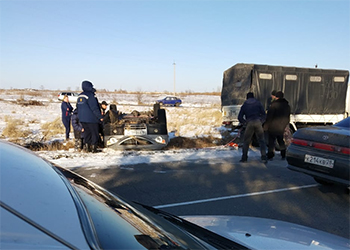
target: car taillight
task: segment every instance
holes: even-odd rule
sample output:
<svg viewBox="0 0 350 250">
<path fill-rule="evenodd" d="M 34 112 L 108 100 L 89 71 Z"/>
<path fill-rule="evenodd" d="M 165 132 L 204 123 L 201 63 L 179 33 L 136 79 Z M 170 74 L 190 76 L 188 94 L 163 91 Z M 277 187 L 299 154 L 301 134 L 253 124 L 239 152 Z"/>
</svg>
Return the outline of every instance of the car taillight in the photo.
<svg viewBox="0 0 350 250">
<path fill-rule="evenodd" d="M 303 146 L 307 146 L 323 150 L 328 151 L 340 153 L 350 155 L 350 148 L 334 146 L 334 145 L 327 144 L 309 141 L 300 139 L 292 138 L 292 139 L 291 143 L 297 145 Z"/>
<path fill-rule="evenodd" d="M 291 143 L 294 144 L 304 146 L 308 146 L 308 142 L 305 140 L 298 139 L 294 138 L 293 137 Z"/>
<path fill-rule="evenodd" d="M 341 148 L 341 151 L 340 152 L 344 154 L 350 155 L 350 148 Z"/>
<path fill-rule="evenodd" d="M 335 151 L 334 148 L 334 146 L 326 144 L 320 143 L 314 143 L 311 145 L 315 148 L 328 151 Z"/>
</svg>

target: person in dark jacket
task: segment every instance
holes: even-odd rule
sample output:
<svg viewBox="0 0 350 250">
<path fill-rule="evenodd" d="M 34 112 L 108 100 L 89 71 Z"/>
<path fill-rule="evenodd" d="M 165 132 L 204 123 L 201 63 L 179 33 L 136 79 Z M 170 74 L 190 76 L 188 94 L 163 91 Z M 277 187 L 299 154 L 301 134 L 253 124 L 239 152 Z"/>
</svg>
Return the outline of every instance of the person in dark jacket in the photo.
<svg viewBox="0 0 350 250">
<path fill-rule="evenodd" d="M 62 121 L 65 127 L 65 138 L 67 142 L 69 139 L 70 130 L 71 122 L 71 114 L 73 110 L 73 108 L 69 102 L 68 96 L 66 95 L 65 95 L 61 104 L 62 117 Z"/>
<path fill-rule="evenodd" d="M 99 128 L 100 137 L 99 138 L 99 144 L 102 148 L 104 145 L 104 123 L 101 122 Z M 100 104 L 101 112 L 102 115 L 104 119 L 106 115 L 106 111 L 108 107 L 108 103 L 106 101 L 102 101 L 102 103 Z"/>
<path fill-rule="evenodd" d="M 271 104 L 268 110 L 265 124 L 264 125 L 264 130 L 268 132 L 268 151 L 267 156 L 269 160 L 272 160 L 274 156 L 275 143 L 276 139 L 281 149 L 281 158 L 285 160 L 286 150 L 284 139 L 284 132 L 290 121 L 290 114 L 291 110 L 288 101 L 284 97 L 283 91 L 277 91 L 275 100 Z"/>
<path fill-rule="evenodd" d="M 273 101 L 276 99 L 276 96 L 275 96 L 277 92 L 276 90 L 273 90 L 271 93 L 270 97 L 267 99 L 267 111 Z"/>
<path fill-rule="evenodd" d="M 254 132 L 257 137 L 259 141 L 261 154 L 261 158 L 264 163 L 267 163 L 266 156 L 266 146 L 264 138 L 264 133 L 262 125 L 265 119 L 266 114 L 263 106 L 258 100 L 254 98 L 254 94 L 250 91 L 247 95 L 247 99 L 242 106 L 238 115 L 238 119 L 241 124 L 246 127 L 243 138 L 242 158 L 241 158 L 240 162 L 247 162 L 249 145 L 250 145 Z"/>
<path fill-rule="evenodd" d="M 108 103 L 106 101 L 102 101 L 101 106 L 100 104 L 101 109 L 101 113 L 104 117 L 106 115 L 106 111 L 108 106 Z"/>
<path fill-rule="evenodd" d="M 89 81 L 83 81 L 82 86 L 83 92 L 79 94 L 77 101 L 78 115 L 79 120 L 82 125 L 84 129 L 84 139 L 86 146 L 88 152 L 97 152 L 97 150 L 99 139 L 99 125 L 103 120 L 103 116 L 102 116 L 98 100 L 95 94 L 96 90 L 93 88 L 93 84 Z"/>
<path fill-rule="evenodd" d="M 75 143 L 75 150 L 80 151 L 83 149 L 84 143 L 84 129 L 81 124 L 78 117 L 78 109 L 76 108 L 73 112 L 71 119 L 72 121 L 72 126 L 74 131 Z"/>
</svg>

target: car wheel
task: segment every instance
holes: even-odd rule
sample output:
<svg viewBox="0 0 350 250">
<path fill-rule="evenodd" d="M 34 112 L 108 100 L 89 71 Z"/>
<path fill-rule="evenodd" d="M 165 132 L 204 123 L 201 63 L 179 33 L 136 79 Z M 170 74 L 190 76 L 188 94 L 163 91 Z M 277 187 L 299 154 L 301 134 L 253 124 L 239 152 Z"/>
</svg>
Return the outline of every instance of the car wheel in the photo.
<svg viewBox="0 0 350 250">
<path fill-rule="evenodd" d="M 175 106 L 178 107 L 180 106 L 180 103 L 176 103 Z"/>
<path fill-rule="evenodd" d="M 325 180 L 323 179 L 319 179 L 321 178 L 314 177 L 314 180 L 320 184 L 327 186 L 329 186 L 333 185 L 333 183 Z"/>
</svg>

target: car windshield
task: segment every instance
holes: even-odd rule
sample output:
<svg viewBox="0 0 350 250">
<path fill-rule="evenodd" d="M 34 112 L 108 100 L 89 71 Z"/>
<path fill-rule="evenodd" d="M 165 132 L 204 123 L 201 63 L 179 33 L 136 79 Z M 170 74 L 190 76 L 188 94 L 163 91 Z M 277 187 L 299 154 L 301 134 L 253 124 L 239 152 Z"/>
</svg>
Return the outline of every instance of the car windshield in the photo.
<svg viewBox="0 0 350 250">
<path fill-rule="evenodd" d="M 164 225 L 154 223 L 150 218 L 141 213 L 134 207 L 117 197 L 86 180 L 78 177 L 68 171 L 58 168 L 67 178 L 79 196 L 80 200 L 83 202 L 89 217 L 92 224 L 100 245 L 104 249 L 112 249 L 118 246 L 122 249 L 139 249 L 143 247 L 146 249 L 175 249 L 202 248 L 204 247 L 188 235 L 184 234 L 179 236 L 177 230 L 168 225 L 166 230 L 163 229 Z M 183 242 L 195 242 L 195 244 L 187 245 Z"/>
<path fill-rule="evenodd" d="M 84 206 L 92 224 L 100 245 L 104 249 L 112 249 L 118 246 L 122 249 L 139 249 L 143 247 L 146 249 L 206 249 L 208 238 L 215 239 L 216 244 L 220 243 L 220 248 L 230 248 L 239 246 L 240 249 L 244 247 L 232 241 L 225 239 L 213 233 L 205 232 L 205 237 L 196 234 L 199 227 L 188 222 L 183 222 L 180 218 L 168 216 L 163 216 L 162 212 L 156 212 L 142 205 L 126 201 L 112 194 L 91 182 L 82 178 L 67 170 L 57 167 L 60 171 L 68 180 L 78 195 Z M 191 224 L 191 228 L 196 227 L 195 231 L 187 230 L 189 224 Z M 181 226 L 173 221 L 181 221 Z M 179 226 L 182 228 L 180 231 Z"/>
<path fill-rule="evenodd" d="M 350 129 L 350 117 L 347 118 L 335 124 L 334 125 L 334 126 L 339 127 Z"/>
</svg>

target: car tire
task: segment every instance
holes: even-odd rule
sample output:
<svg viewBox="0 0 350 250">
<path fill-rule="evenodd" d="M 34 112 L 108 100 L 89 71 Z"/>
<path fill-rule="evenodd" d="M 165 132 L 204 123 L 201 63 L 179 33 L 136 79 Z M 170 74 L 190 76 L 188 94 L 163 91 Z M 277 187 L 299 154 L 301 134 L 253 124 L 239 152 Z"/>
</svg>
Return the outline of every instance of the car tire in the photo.
<svg viewBox="0 0 350 250">
<path fill-rule="evenodd" d="M 178 107 L 180 106 L 180 103 L 176 103 L 175 106 Z"/>
</svg>

